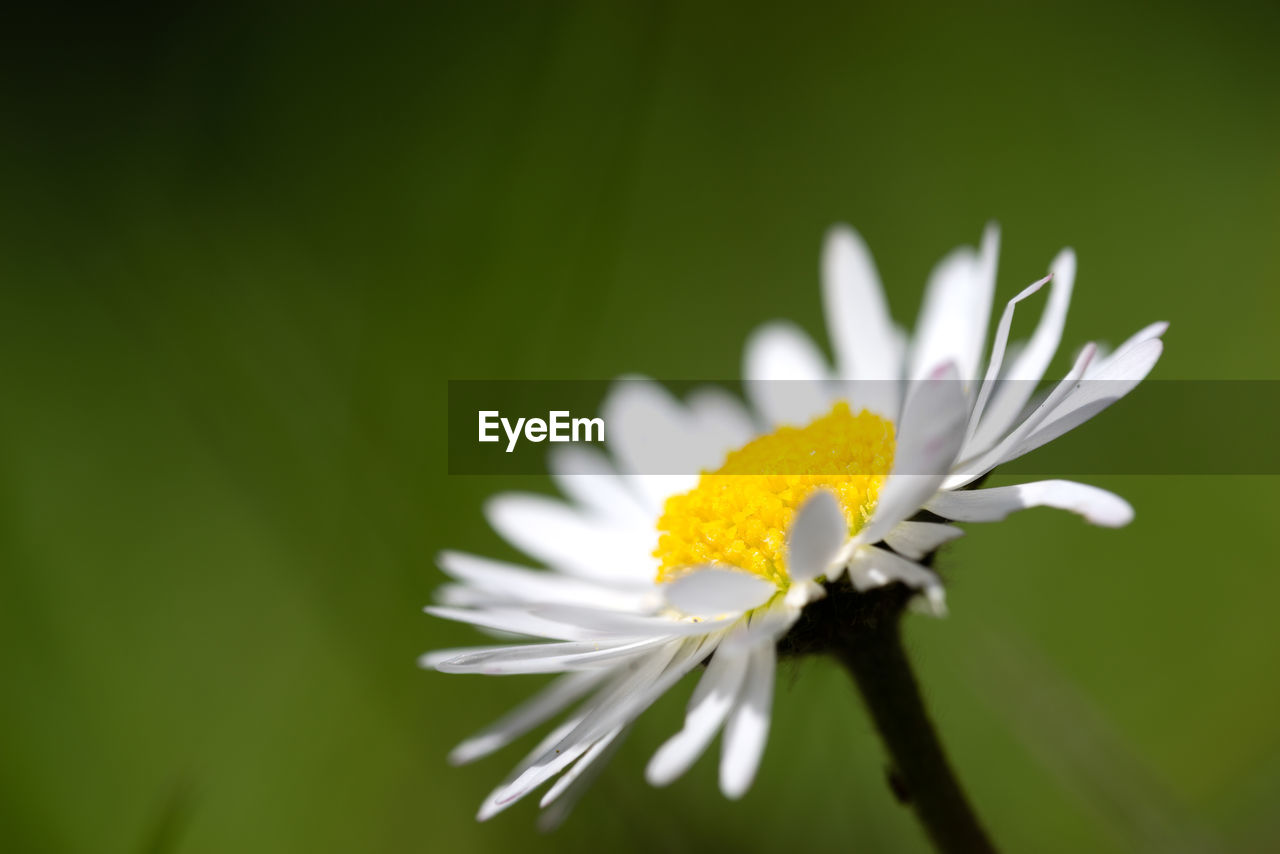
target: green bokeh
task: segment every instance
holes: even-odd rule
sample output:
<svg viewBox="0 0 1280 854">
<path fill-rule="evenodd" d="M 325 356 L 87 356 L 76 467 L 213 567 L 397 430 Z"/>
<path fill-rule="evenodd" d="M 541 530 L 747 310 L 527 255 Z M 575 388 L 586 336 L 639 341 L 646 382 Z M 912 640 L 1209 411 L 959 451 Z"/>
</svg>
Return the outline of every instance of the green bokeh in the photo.
<svg viewBox="0 0 1280 854">
<path fill-rule="evenodd" d="M 645 758 L 677 725 L 688 683 L 650 712 L 566 826 L 551 836 L 534 833 L 532 803 L 479 826 L 473 811 L 520 754 L 518 747 L 464 769 L 446 767 L 446 749 L 530 691 L 537 680 L 448 677 L 415 669 L 417 653 L 477 637 L 419 612 L 440 579 L 432 558 L 442 546 L 509 555 L 479 516 L 482 498 L 503 487 L 549 489 L 546 481 L 447 478 L 442 413 L 447 378 L 735 377 L 749 329 L 781 315 L 822 336 L 816 264 L 823 231 L 835 220 L 855 224 L 872 245 L 898 320 L 912 319 L 931 263 L 996 218 L 1005 228 L 998 300 L 1036 278 L 1064 243 L 1082 259 L 1065 350 L 1091 338 L 1114 342 L 1153 319 L 1172 321 L 1160 378 L 1275 378 L 1280 307 L 1280 15 L 1268 4 L 898 4 L 893 6 L 584 3 L 383 7 L 35 12 L 8 31 L 0 95 L 0 641 L 0 848 L 26 852 L 713 850 L 924 850 L 923 836 L 884 788 L 882 754 L 843 674 L 820 660 L 783 668 L 761 779 L 741 803 L 722 800 L 709 759 L 668 790 L 651 790 L 641 777 Z M 974 531 L 945 555 L 953 616 L 912 620 L 908 631 L 937 721 L 976 802 L 1006 851 L 1273 850 L 1280 846 L 1280 706 L 1274 477 L 1098 477 L 1137 505 L 1137 523 L 1116 533 L 1043 510 Z M 1223 411 L 1205 442 L 1231 442 L 1233 413 Z M 1149 442 L 1164 442 L 1180 425 L 1151 423 Z"/>
</svg>

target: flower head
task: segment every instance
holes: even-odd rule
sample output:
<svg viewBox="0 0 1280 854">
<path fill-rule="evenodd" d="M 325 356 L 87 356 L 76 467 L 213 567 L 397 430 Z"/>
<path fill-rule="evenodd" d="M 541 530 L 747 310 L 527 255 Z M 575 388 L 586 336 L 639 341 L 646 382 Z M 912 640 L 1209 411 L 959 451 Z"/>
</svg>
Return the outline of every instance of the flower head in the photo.
<svg viewBox="0 0 1280 854">
<path fill-rule="evenodd" d="M 659 786 L 678 778 L 723 730 L 719 785 L 728 797 L 742 796 L 760 764 L 768 732 L 777 648 L 808 606 L 839 584 L 863 591 L 898 583 L 918 592 L 921 604 L 936 615 L 944 613 L 944 586 L 925 558 L 963 532 L 949 522 L 996 521 L 1019 509 L 1042 505 L 1074 511 L 1095 524 L 1120 527 L 1133 517 L 1126 501 L 1097 487 L 1056 479 L 988 489 L 973 488 L 983 475 L 1076 427 L 1141 382 L 1160 356 L 1165 323 L 1143 329 L 1107 356 L 1093 343 L 1084 347 L 1064 379 L 1033 400 L 1062 335 L 1075 276 L 1075 256 L 1069 249 L 1057 255 L 1047 277 L 1028 286 L 1005 306 L 984 360 L 996 270 L 998 231 L 989 226 L 978 249 L 957 249 L 935 267 L 913 337 L 892 323 L 870 255 L 856 232 L 840 227 L 829 233 L 823 257 L 823 297 L 836 364 L 832 367 L 806 335 L 787 323 L 768 324 L 749 339 L 745 359 L 747 406 L 721 389 L 698 389 L 681 402 L 648 379 L 620 380 L 604 405 L 612 455 L 574 446 L 551 455 L 552 474 L 568 501 L 518 494 L 498 495 L 485 508 L 492 526 L 511 543 L 547 567 L 540 571 L 451 551 L 440 556 L 441 568 L 453 578 L 429 613 L 533 640 L 424 655 L 423 664 L 448 673 L 561 673 L 540 693 L 455 749 L 456 763 L 478 759 L 574 706 L 480 808 L 485 819 L 558 776 L 541 801 L 552 823 L 564 814 L 637 717 L 685 674 L 705 663 L 682 729 L 658 749 L 647 767 L 647 779 Z M 1012 356 L 1007 342 L 1016 306 L 1048 286 L 1048 302 L 1030 339 Z"/>
</svg>

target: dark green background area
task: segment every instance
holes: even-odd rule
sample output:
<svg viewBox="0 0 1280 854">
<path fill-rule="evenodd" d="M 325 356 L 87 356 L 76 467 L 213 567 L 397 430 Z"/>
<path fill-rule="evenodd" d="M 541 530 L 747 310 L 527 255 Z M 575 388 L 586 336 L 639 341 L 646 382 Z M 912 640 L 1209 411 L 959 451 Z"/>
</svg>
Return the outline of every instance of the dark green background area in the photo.
<svg viewBox="0 0 1280 854">
<path fill-rule="evenodd" d="M 680 378 L 737 375 L 744 336 L 761 321 L 783 316 L 822 336 L 817 267 L 822 232 L 835 220 L 855 224 L 872 245 L 898 320 L 910 321 L 932 262 L 997 218 L 1005 229 L 998 300 L 1036 278 L 1064 243 L 1081 254 L 1063 358 L 1088 338 L 1114 343 L 1151 320 L 1172 321 L 1159 378 L 1277 378 L 1280 302 L 1280 19 L 1271 3 L 1039 5 L 507 4 L 244 8 L 40 7 L 5 23 L 0 93 L 0 848 L 25 852 L 357 852 L 601 850 L 925 850 L 922 835 L 884 787 L 882 754 L 844 676 L 824 660 L 783 667 L 761 778 L 741 803 L 721 798 L 710 759 L 665 791 L 643 783 L 643 762 L 678 725 L 687 683 L 650 712 L 564 829 L 538 836 L 530 803 L 479 826 L 472 814 L 522 750 L 452 770 L 446 749 L 531 691 L 538 680 L 468 678 L 417 671 L 416 654 L 480 637 L 420 613 L 441 578 L 432 559 L 443 546 L 512 557 L 481 520 L 480 502 L 499 487 L 550 488 L 545 479 L 447 478 L 443 407 L 448 378 L 587 379 L 634 371 Z M 974 530 L 942 556 L 953 616 L 911 619 L 909 635 L 936 718 L 976 802 L 1006 851 L 1270 851 L 1280 847 L 1280 706 L 1274 477 L 1098 477 L 1138 507 L 1132 527 L 1109 532 L 1045 510 Z M 1200 441 L 1230 444 L 1237 417 L 1222 411 Z M 1145 441 L 1184 443 L 1179 424 L 1150 422 Z"/>
</svg>

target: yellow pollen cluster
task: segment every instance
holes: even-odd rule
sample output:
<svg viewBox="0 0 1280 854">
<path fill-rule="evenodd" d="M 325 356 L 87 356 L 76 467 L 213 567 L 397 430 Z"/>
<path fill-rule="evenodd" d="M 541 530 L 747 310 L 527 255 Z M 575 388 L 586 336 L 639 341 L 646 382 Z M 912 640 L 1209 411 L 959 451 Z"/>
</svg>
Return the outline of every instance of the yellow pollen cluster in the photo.
<svg viewBox="0 0 1280 854">
<path fill-rule="evenodd" d="M 658 525 L 658 545 L 653 554 L 660 559 L 657 582 L 668 582 L 692 567 L 718 565 L 749 571 L 784 588 L 790 583 L 785 562 L 786 535 L 799 507 L 816 487 L 828 488 L 838 499 L 853 534 L 868 520 L 893 461 L 894 424 L 865 410 L 854 416 L 847 403 L 840 402 L 827 414 L 802 427 L 783 427 L 730 453 L 721 469 L 703 473 L 695 489 L 668 498 Z"/>
</svg>

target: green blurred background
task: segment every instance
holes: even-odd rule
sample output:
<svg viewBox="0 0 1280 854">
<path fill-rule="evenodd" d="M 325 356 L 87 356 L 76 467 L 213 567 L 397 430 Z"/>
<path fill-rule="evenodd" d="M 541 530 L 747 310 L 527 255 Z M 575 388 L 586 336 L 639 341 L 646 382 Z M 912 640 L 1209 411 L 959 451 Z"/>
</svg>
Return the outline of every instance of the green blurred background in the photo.
<svg viewBox="0 0 1280 854">
<path fill-rule="evenodd" d="M 1075 245 L 1082 261 L 1065 350 L 1093 337 L 1113 343 L 1152 319 L 1173 322 L 1159 378 L 1276 378 L 1280 305 L 1280 18 L 1274 4 L 1067 2 L 1039 6 L 932 3 L 857 5 L 527 3 L 381 6 L 39 6 L 7 17 L 0 82 L 0 581 L 0 847 L 13 852 L 373 852 L 551 850 L 924 850 L 923 836 L 885 789 L 881 752 L 843 674 L 823 660 L 783 668 L 761 779 L 739 804 L 720 798 L 711 760 L 665 791 L 643 783 L 643 761 L 678 724 L 688 683 L 652 710 L 564 828 L 539 836 L 530 802 L 480 826 L 473 811 L 522 752 L 518 747 L 460 770 L 445 765 L 446 749 L 532 690 L 538 680 L 449 677 L 415 669 L 416 654 L 480 636 L 420 614 L 441 579 L 432 556 L 444 546 L 511 556 L 480 519 L 482 498 L 501 487 L 549 489 L 547 482 L 446 477 L 443 410 L 446 378 L 736 377 L 745 333 L 781 315 L 822 336 L 816 262 L 825 227 L 847 220 L 869 239 L 900 322 L 912 319 L 931 263 L 994 217 L 1005 226 L 998 300 L 1039 276 L 1060 245 Z M 937 722 L 982 813 L 1006 851 L 1273 851 L 1280 847 L 1280 706 L 1274 477 L 1097 477 L 1135 503 L 1137 523 L 1116 533 L 1043 510 L 974 531 L 945 556 L 953 616 L 912 620 L 908 632 Z M 1231 442 L 1233 413 L 1220 412 L 1204 442 Z M 1149 442 L 1179 430 L 1153 422 Z"/>
</svg>

